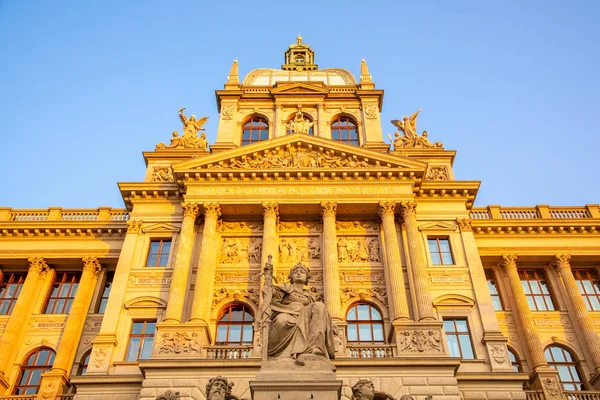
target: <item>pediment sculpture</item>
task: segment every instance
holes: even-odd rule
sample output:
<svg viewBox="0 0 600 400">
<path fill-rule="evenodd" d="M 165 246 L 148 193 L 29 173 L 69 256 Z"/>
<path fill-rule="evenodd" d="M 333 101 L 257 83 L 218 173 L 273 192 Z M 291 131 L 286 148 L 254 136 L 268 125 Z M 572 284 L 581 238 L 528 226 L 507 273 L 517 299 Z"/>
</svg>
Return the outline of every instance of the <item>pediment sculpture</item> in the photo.
<svg viewBox="0 0 600 400">
<path fill-rule="evenodd" d="M 401 148 L 443 148 L 443 144 L 440 142 L 431 143 L 429 140 L 427 131 L 423 131 L 421 135 L 417 135 L 416 124 L 417 117 L 421 110 L 421 107 L 409 117 L 404 116 L 402 120 L 392 120 L 391 123 L 397 127 L 404 135 L 400 137 L 400 133 L 396 130 L 394 140 L 388 133 L 388 136 L 393 143 L 395 151 Z"/>
<path fill-rule="evenodd" d="M 239 158 L 227 160 L 212 164 L 209 168 L 249 169 L 258 168 L 258 169 L 287 168 L 293 167 L 300 168 L 379 168 L 389 167 L 383 164 L 376 160 L 374 166 L 364 159 L 361 160 L 357 155 L 336 155 L 335 150 L 327 150 L 320 152 L 309 150 L 302 147 L 295 147 L 288 145 L 285 149 L 281 148 L 267 151 L 263 154 L 259 153 L 255 153 L 251 156 L 243 156 Z"/>
<path fill-rule="evenodd" d="M 205 131 L 201 133 L 200 137 L 198 137 L 198 132 L 204 130 L 203 126 L 209 118 L 208 116 L 198 119 L 193 115 L 188 118 L 184 113 L 185 108 L 181 108 L 179 111 L 179 117 L 183 125 L 183 130 L 184 134 L 180 138 L 178 131 L 174 131 L 170 140 L 171 143 L 168 146 L 161 142 L 156 145 L 156 149 L 195 149 L 203 151 L 207 151 L 208 144 Z"/>
<path fill-rule="evenodd" d="M 298 133 L 308 134 L 309 130 L 313 127 L 314 123 L 305 118 L 302 112 L 298 110 L 294 119 L 290 120 L 286 126 L 291 134 Z"/>
</svg>

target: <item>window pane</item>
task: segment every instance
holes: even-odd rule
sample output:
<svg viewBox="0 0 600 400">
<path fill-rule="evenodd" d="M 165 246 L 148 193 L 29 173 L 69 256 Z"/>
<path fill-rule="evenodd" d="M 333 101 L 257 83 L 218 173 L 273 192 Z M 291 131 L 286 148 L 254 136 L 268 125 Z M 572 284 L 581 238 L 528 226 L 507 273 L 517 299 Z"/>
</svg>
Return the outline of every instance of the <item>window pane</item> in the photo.
<svg viewBox="0 0 600 400">
<path fill-rule="evenodd" d="M 531 294 L 531 290 L 529 286 L 528 281 L 524 280 L 522 280 L 521 283 L 523 289 L 526 295 L 527 294 Z"/>
<path fill-rule="evenodd" d="M 443 323 L 445 332 L 449 333 L 451 332 L 455 332 L 454 323 L 454 321 L 452 320 L 444 320 Z"/>
<path fill-rule="evenodd" d="M 352 321 L 352 320 L 356 320 L 356 308 L 354 307 L 350 309 L 347 316 L 347 320 Z"/>
<path fill-rule="evenodd" d="M 149 255 L 148 258 L 146 265 L 148 267 L 152 266 L 156 266 L 157 255 Z"/>
<path fill-rule="evenodd" d="M 475 357 L 474 356 L 470 340 L 470 337 L 467 335 L 460 335 L 459 338 L 461 348 L 462 352 L 462 357 L 466 359 L 472 359 Z"/>
<path fill-rule="evenodd" d="M 129 342 L 128 353 L 127 351 L 126 361 L 137 361 L 138 352 L 140 347 L 140 341 L 141 339 L 137 337 L 132 337 Z"/>
<path fill-rule="evenodd" d="M 146 323 L 144 331 L 145 334 L 149 334 L 153 335 L 155 330 L 156 324 L 156 322 L 152 321 Z"/>
<path fill-rule="evenodd" d="M 600 302 L 598 298 L 598 297 L 593 296 L 588 298 L 590 302 L 592 311 L 593 310 L 596 311 L 600 310 Z"/>
<path fill-rule="evenodd" d="M 354 342 L 358 341 L 357 328 L 358 327 L 354 324 L 350 324 L 347 327 L 348 342 Z"/>
<path fill-rule="evenodd" d="M 132 326 L 132 334 L 141 334 L 143 333 L 143 329 L 144 323 L 142 322 L 134 322 Z"/>
<path fill-rule="evenodd" d="M 557 362 L 566 362 L 566 359 L 565 359 L 561 348 L 554 346 L 552 348 L 551 346 L 551 351 L 553 358 L 554 361 Z"/>
<path fill-rule="evenodd" d="M 467 320 L 455 320 L 456 325 L 457 329 L 457 332 L 468 332 Z"/>
<path fill-rule="evenodd" d="M 37 370 L 33 370 L 29 379 L 28 385 L 39 385 L 42 372 L 45 372 L 37 368 Z"/>
<path fill-rule="evenodd" d="M 589 293 L 594 293 L 593 285 L 592 285 L 591 281 L 587 280 L 585 281 L 583 281 L 583 286 L 586 292 Z"/>
<path fill-rule="evenodd" d="M 432 263 L 434 265 L 442 265 L 441 260 L 439 253 L 431 253 Z"/>
<path fill-rule="evenodd" d="M 168 262 L 169 254 L 167 253 L 163 253 L 160 258 L 158 266 L 162 266 L 163 267 L 167 266 Z"/>
<path fill-rule="evenodd" d="M 543 311 L 547 310 L 546 304 L 545 303 L 542 296 L 536 296 L 534 297 L 536 306 L 538 311 Z"/>
<path fill-rule="evenodd" d="M 527 299 L 527 300 L 529 307 L 530 310 L 534 311 L 536 310 L 536 306 L 533 297 L 528 296 Z"/>
<path fill-rule="evenodd" d="M 532 293 L 535 294 L 541 294 L 542 292 L 538 281 L 532 280 L 530 281 L 529 281 Z"/>
<path fill-rule="evenodd" d="M 231 321 L 242 321 L 243 313 L 244 312 L 240 309 L 232 309 L 231 314 Z"/>
<path fill-rule="evenodd" d="M 383 342 L 384 340 L 383 329 L 382 325 L 378 324 L 373 324 L 373 332 L 374 338 L 373 336 L 374 341 L 379 341 Z"/>
<path fill-rule="evenodd" d="M 447 239 L 438 239 L 441 252 L 444 252 L 449 253 L 450 251 L 449 240 Z"/>
<path fill-rule="evenodd" d="M 370 324 L 360 324 L 359 327 L 359 335 L 360 341 L 371 341 L 373 340 L 371 332 L 371 328 Z"/>
<path fill-rule="evenodd" d="M 53 313 L 58 314 L 59 314 L 63 313 L 65 306 L 65 300 L 63 299 L 58 299 L 56 302 L 56 306 Z"/>
<path fill-rule="evenodd" d="M 153 341 L 153 337 L 146 337 L 143 342 L 142 353 L 141 351 L 140 359 L 148 359 L 151 357 L 152 351 Z"/>
<path fill-rule="evenodd" d="M 358 319 L 361 320 L 369 320 L 369 306 L 364 304 L 361 304 L 357 306 L 358 312 Z"/>
<path fill-rule="evenodd" d="M 380 313 L 373 307 L 371 307 L 371 312 L 373 321 L 374 320 L 380 320 L 382 319 Z"/>
<path fill-rule="evenodd" d="M 252 325 L 244 325 L 243 328 L 243 340 L 241 341 L 249 343 L 252 342 L 253 330 L 253 329 Z"/>
<path fill-rule="evenodd" d="M 241 340 L 241 326 L 239 325 L 230 325 L 229 328 L 229 342 L 240 342 Z"/>
<path fill-rule="evenodd" d="M 227 338 L 226 336 L 227 332 L 227 326 L 221 325 L 222 326 L 218 326 L 217 334 L 217 338 L 216 341 L 219 342 L 225 342 Z"/>
<path fill-rule="evenodd" d="M 569 372 L 569 368 L 568 367 L 563 365 L 558 365 L 557 368 L 561 382 L 572 382 L 571 376 Z"/>
<path fill-rule="evenodd" d="M 461 357 L 460 350 L 458 342 L 457 337 L 453 335 L 447 335 L 447 339 L 449 352 L 451 357 Z"/>
<path fill-rule="evenodd" d="M 547 305 L 547 309 L 550 310 L 555 310 L 553 302 L 551 297 L 549 296 L 544 296 Z"/>
<path fill-rule="evenodd" d="M 503 311 L 502 304 L 499 297 L 495 296 L 492 297 L 493 306 L 495 311 Z"/>
<path fill-rule="evenodd" d="M 437 253 L 438 251 L 437 244 L 437 240 L 435 239 L 428 239 L 428 243 L 430 252 L 433 253 Z"/>
<path fill-rule="evenodd" d="M 452 265 L 453 263 L 452 257 L 450 253 L 442 253 L 443 264 L 446 265 Z"/>
</svg>

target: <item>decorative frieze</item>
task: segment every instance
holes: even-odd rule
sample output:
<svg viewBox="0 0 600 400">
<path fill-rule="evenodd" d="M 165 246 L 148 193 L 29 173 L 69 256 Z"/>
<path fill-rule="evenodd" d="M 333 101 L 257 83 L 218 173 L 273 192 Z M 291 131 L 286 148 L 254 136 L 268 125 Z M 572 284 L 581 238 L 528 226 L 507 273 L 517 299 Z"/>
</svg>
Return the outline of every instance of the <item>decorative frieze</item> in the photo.
<svg viewBox="0 0 600 400">
<path fill-rule="evenodd" d="M 261 262 L 262 246 L 262 238 L 223 238 L 221 245 L 221 252 L 219 260 L 220 264 L 231 264 L 248 263 L 255 264 Z"/>
<path fill-rule="evenodd" d="M 379 223 L 375 221 L 336 221 L 336 230 L 339 231 L 347 230 L 352 231 L 359 231 L 366 230 L 379 231 Z"/>
<path fill-rule="evenodd" d="M 154 276 L 153 274 L 138 274 L 129 276 L 128 285 L 132 287 L 133 286 L 153 286 L 168 287 L 171 283 L 171 275 Z"/>
<path fill-rule="evenodd" d="M 242 232 L 263 231 L 263 223 L 258 221 L 254 222 L 255 221 L 249 222 L 233 222 L 218 220 L 217 230 L 220 232 Z"/>
<path fill-rule="evenodd" d="M 338 238 L 337 246 L 338 250 L 338 261 L 342 263 L 378 262 L 381 262 L 380 255 L 379 239 L 374 237 L 370 238 L 356 238 L 341 236 L 343 237 Z"/>
<path fill-rule="evenodd" d="M 243 274 L 239 272 L 234 273 L 217 273 L 215 276 L 215 282 L 222 284 L 257 284 L 260 279 L 260 271 L 253 274 Z"/>
<path fill-rule="evenodd" d="M 279 246 L 279 261 L 282 263 L 288 263 L 309 262 L 313 260 L 319 260 L 321 256 L 320 240 L 316 237 L 295 238 L 285 237 L 280 239 Z"/>
<path fill-rule="evenodd" d="M 279 232 L 304 232 L 311 231 L 322 232 L 322 226 L 321 222 L 315 221 L 278 221 L 277 228 Z"/>
<path fill-rule="evenodd" d="M 45 228 L 25 228 L 21 227 L 8 229 L 2 229 L 0 232 L 0 239 L 47 239 L 74 239 L 72 238 L 83 239 L 114 238 L 119 238 L 125 235 L 127 229 L 118 226 L 110 227 L 102 226 L 104 227 L 84 228 L 65 228 L 61 227 Z M 121 223 L 117 224 L 121 226 L 125 226 Z"/>
<path fill-rule="evenodd" d="M 442 345 L 441 336 L 439 332 L 432 330 L 408 330 L 402 332 L 399 336 L 399 352 L 406 352 L 421 353 L 430 352 L 442 352 Z"/>
</svg>

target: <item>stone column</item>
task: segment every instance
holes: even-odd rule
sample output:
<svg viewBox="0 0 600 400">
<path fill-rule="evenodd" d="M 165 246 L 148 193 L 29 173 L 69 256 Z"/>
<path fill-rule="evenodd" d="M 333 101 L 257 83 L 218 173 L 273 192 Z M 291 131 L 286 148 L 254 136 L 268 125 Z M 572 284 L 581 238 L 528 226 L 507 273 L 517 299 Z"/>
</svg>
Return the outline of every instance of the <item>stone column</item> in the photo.
<svg viewBox="0 0 600 400">
<path fill-rule="evenodd" d="M 392 201 L 387 201 L 383 202 L 379 202 L 378 214 L 381 219 L 384 233 L 384 241 L 386 261 L 386 272 L 389 282 L 390 292 L 388 295 L 393 312 L 393 316 L 392 320 L 410 320 L 404 277 L 402 267 L 400 251 L 395 222 L 395 213 L 396 203 Z"/>
<path fill-rule="evenodd" d="M 408 201 L 401 204 L 401 209 L 402 217 L 406 227 L 407 239 L 409 250 L 414 288 L 415 295 L 417 303 L 417 308 L 419 317 L 419 321 L 436 320 L 434 313 L 431 296 L 429 290 L 428 284 L 427 265 L 424 249 L 417 225 L 416 214 L 416 209 L 417 203 L 412 201 Z"/>
<path fill-rule="evenodd" d="M 543 351 L 543 346 L 540 338 L 536 331 L 532 314 L 529 308 L 526 296 L 521 283 L 516 264 L 517 259 L 517 255 L 502 255 L 502 262 L 498 265 L 503 268 L 506 272 L 514 301 L 516 309 L 514 311 L 519 321 L 526 340 L 526 346 L 529 352 L 532 364 L 534 369 L 541 367 L 548 367 Z"/>
<path fill-rule="evenodd" d="M 84 264 L 82 275 L 61 337 L 60 342 L 51 371 L 42 374 L 40 388 L 46 388 L 43 398 L 47 399 L 50 392 L 54 395 L 62 393 L 65 385 L 68 385 L 68 379 L 85 324 L 87 312 L 89 308 L 98 279 L 99 274 L 102 268 L 97 257 L 83 257 Z"/>
<path fill-rule="evenodd" d="M 263 232 L 261 262 L 261 271 L 267 261 L 269 255 L 273 256 L 272 263 L 277 266 L 278 255 L 277 226 L 277 221 L 279 213 L 278 203 L 263 202 L 262 204 L 264 221 Z"/>
<path fill-rule="evenodd" d="M 585 338 L 585 343 L 592 357 L 592 362 L 597 375 L 600 370 L 600 338 L 595 330 L 594 324 L 583 299 L 580 293 L 579 288 L 571 270 L 570 261 L 571 256 L 566 254 L 556 255 L 551 265 L 557 268 L 565 286 L 567 296 L 570 304 L 573 309 L 577 323 L 579 329 Z"/>
<path fill-rule="evenodd" d="M 215 274 L 217 261 L 217 254 L 219 247 L 217 244 L 216 232 L 218 219 L 221 214 L 220 205 L 217 203 L 204 203 L 204 227 L 202 237 L 200 260 L 196 277 L 192 309 L 191 321 L 196 322 L 202 322 L 208 324 L 210 320 L 211 307 L 213 295 Z"/>
<path fill-rule="evenodd" d="M 325 108 L 324 104 L 317 104 L 317 132 L 314 132 L 320 137 L 325 137 L 326 127 Z"/>
<path fill-rule="evenodd" d="M 274 114 L 273 127 L 274 133 L 273 137 L 277 137 L 282 136 L 285 134 L 282 130 L 282 121 L 281 123 L 282 115 L 282 107 L 280 104 L 276 104 L 274 110 Z"/>
<path fill-rule="evenodd" d="M 337 202 L 321 202 L 321 210 L 323 221 L 323 264 L 324 296 L 327 309 L 332 319 L 340 321 L 343 319 L 341 315 L 340 292 L 340 284 L 337 247 L 336 222 Z"/>
<path fill-rule="evenodd" d="M 121 314 L 119 311 L 122 307 L 129 280 L 130 271 L 134 266 L 134 259 L 143 221 L 135 219 L 130 219 L 127 223 L 128 229 L 124 240 L 115 272 L 106 310 L 115 310 L 112 312 L 106 312 L 103 317 L 100 332 L 93 341 L 93 347 L 87 372 L 86 373 L 91 375 L 95 374 L 104 375 L 108 373 L 109 363 L 113 350 L 117 344 L 116 334 L 119 318 Z"/>
<path fill-rule="evenodd" d="M 38 281 L 41 275 L 48 271 L 49 267 L 43 257 L 32 257 L 28 260 L 30 265 L 28 273 L 21 290 L 3 333 L 0 343 L 0 393 L 9 387 L 5 384 L 15 357 L 27 328 L 27 322 L 35 305 L 36 301 Z"/>
<path fill-rule="evenodd" d="M 186 291 L 191 262 L 191 258 L 195 236 L 194 231 L 195 221 L 199 214 L 199 203 L 182 202 L 183 214 L 183 219 L 176 251 L 175 256 L 175 260 L 164 322 L 171 322 L 176 323 L 181 322 L 184 304 L 186 296 Z"/>
</svg>

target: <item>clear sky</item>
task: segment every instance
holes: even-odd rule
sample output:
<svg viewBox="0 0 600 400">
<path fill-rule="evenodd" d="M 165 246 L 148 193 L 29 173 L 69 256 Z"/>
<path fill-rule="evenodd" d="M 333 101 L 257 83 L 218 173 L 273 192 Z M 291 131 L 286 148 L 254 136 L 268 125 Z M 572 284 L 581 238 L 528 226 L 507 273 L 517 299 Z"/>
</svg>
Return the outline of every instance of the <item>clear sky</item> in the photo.
<svg viewBox="0 0 600 400">
<path fill-rule="evenodd" d="M 390 122 L 422 107 L 417 129 L 429 131 L 429 138 L 459 152 L 454 165 L 455 179 L 483 181 L 475 205 L 579 205 L 600 203 L 599 139 L 600 73 L 600 1 L 515 0 L 511 1 L 294 1 L 100 1 L 0 0 L 0 206 L 19 208 L 123 206 L 116 182 L 142 181 L 145 169 L 141 152 L 153 150 L 158 141 L 168 143 L 172 130 L 181 130 L 176 110 L 185 106 L 188 114 L 211 117 L 206 125 L 209 143 L 214 143 L 218 118 L 214 90 L 222 88 L 233 60 L 238 58 L 241 76 L 256 68 L 281 68 L 284 52 L 299 33 L 314 50 L 320 68 L 347 68 L 358 77 L 361 59 L 365 57 L 377 88 L 385 90 L 382 118 L 385 135 L 396 130 Z"/>
</svg>

